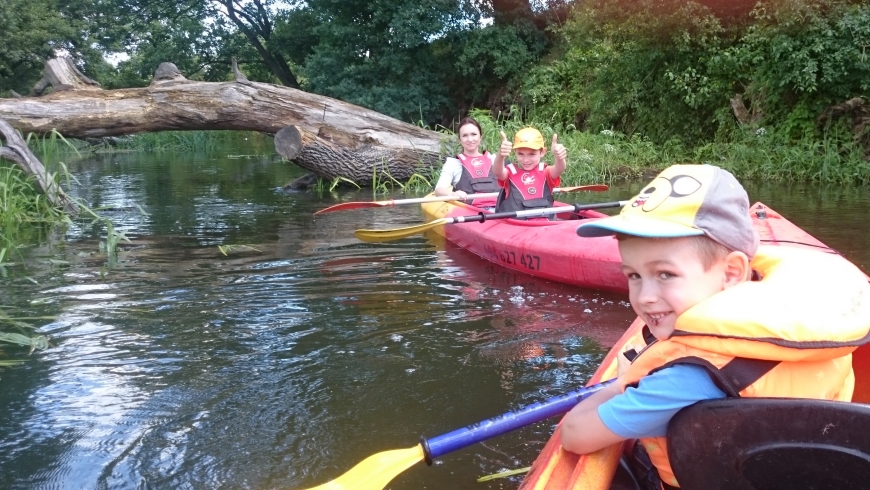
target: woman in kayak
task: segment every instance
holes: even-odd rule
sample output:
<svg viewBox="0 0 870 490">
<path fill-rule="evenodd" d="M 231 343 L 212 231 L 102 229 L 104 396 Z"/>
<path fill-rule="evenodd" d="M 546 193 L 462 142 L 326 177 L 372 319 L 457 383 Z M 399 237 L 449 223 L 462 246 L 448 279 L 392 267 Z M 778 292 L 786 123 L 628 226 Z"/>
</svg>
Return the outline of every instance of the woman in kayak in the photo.
<svg viewBox="0 0 870 490">
<path fill-rule="evenodd" d="M 493 162 L 493 173 L 501 190 L 496 206 L 496 212 L 520 211 L 530 209 L 553 207 L 553 189 L 560 184 L 560 177 L 567 167 L 567 151 L 564 145 L 558 143 L 556 134 L 553 135 L 551 149 L 554 155 L 554 165 L 548 166 L 541 160 L 547 151 L 541 134 L 536 128 L 528 127 L 520 130 L 515 134 L 513 145 L 507 138 L 504 132 L 501 133 L 502 139 L 500 150 Z M 515 151 L 517 163 L 504 162 L 511 152 Z"/>
<path fill-rule="evenodd" d="M 492 158 L 487 152 L 481 153 L 480 148 L 482 131 L 479 123 L 471 117 L 465 117 L 459 123 L 459 138 L 463 151 L 454 158 L 448 158 L 443 166 L 434 193 L 438 196 L 456 195 L 458 199 L 465 200 L 469 194 L 498 192 L 500 188 L 492 172 Z"/>
</svg>

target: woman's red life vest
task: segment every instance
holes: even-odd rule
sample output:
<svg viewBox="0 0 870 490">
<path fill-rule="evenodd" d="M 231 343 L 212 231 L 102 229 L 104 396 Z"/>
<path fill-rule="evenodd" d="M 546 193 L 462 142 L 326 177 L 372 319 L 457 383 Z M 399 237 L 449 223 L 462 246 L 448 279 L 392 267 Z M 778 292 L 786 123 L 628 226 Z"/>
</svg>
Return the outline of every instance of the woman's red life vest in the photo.
<svg viewBox="0 0 870 490">
<path fill-rule="evenodd" d="M 713 381 L 730 397 L 786 397 L 851 401 L 855 380 L 851 362 L 851 353 L 870 339 L 870 286 L 865 275 L 842 257 L 817 251 L 786 247 L 761 246 L 751 264 L 753 270 L 761 274 L 761 281 L 745 282 L 715 294 L 681 314 L 670 339 L 652 341 L 634 360 L 621 381 L 624 388 L 636 385 L 644 376 L 677 363 L 695 364 L 707 369 Z M 679 486 L 668 461 L 666 437 L 640 439 L 665 484 Z"/>
<path fill-rule="evenodd" d="M 552 207 L 554 202 L 552 190 L 547 181 L 546 163 L 541 162 L 536 169 L 528 170 L 519 169 L 512 163 L 505 166 L 508 171 L 508 178 L 507 185 L 501 189 L 496 206 L 496 212 L 507 212 Z"/>
<path fill-rule="evenodd" d="M 500 190 L 497 180 L 492 171 L 492 160 L 487 151 L 483 155 L 471 157 L 461 154 L 456 156 L 462 166 L 462 173 L 459 179 L 453 187 L 454 189 L 463 191 L 468 194 L 496 192 Z"/>
</svg>

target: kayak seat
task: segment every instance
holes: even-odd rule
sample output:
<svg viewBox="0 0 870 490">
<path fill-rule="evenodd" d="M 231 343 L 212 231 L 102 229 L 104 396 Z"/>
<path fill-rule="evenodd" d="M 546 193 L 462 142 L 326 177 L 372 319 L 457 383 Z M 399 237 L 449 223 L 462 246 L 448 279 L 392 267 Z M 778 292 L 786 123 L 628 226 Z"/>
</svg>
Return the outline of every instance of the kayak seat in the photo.
<svg viewBox="0 0 870 490">
<path fill-rule="evenodd" d="M 668 432 L 668 452 L 673 471 L 683 490 L 777 490 L 781 489 L 814 490 L 853 490 L 870 488 L 870 405 L 819 400 L 770 398 L 730 398 L 697 403 L 680 411 L 670 422 Z"/>
</svg>

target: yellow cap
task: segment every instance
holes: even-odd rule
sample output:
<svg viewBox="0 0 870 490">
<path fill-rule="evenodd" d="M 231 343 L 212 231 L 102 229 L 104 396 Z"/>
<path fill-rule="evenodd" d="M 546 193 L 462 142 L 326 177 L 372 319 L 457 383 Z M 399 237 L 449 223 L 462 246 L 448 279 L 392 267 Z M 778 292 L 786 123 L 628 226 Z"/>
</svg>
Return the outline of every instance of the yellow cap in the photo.
<svg viewBox="0 0 870 490">
<path fill-rule="evenodd" d="M 537 150 L 545 148 L 543 136 L 541 134 L 537 129 L 530 127 L 522 128 L 515 134 L 513 146 L 515 148 L 527 148 Z"/>
</svg>

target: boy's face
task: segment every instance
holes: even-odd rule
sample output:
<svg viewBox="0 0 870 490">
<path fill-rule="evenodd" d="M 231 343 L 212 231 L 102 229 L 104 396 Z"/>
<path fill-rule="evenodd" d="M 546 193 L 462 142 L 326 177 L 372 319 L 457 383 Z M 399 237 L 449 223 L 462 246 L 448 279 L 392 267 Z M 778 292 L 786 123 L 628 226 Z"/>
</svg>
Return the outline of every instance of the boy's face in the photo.
<svg viewBox="0 0 870 490">
<path fill-rule="evenodd" d="M 547 150 L 541 149 L 537 150 L 528 148 L 515 148 L 514 150 L 517 162 L 524 170 L 531 170 L 539 165 L 541 159 Z"/>
<path fill-rule="evenodd" d="M 725 261 L 721 260 L 705 271 L 697 250 L 690 240 L 685 238 L 653 239 L 631 237 L 620 241 L 619 248 L 622 259 L 622 270 L 628 279 L 630 302 L 636 314 L 644 320 L 654 336 L 661 340 L 669 338 L 674 331 L 677 317 L 696 304 L 725 289 L 726 280 Z"/>
</svg>

